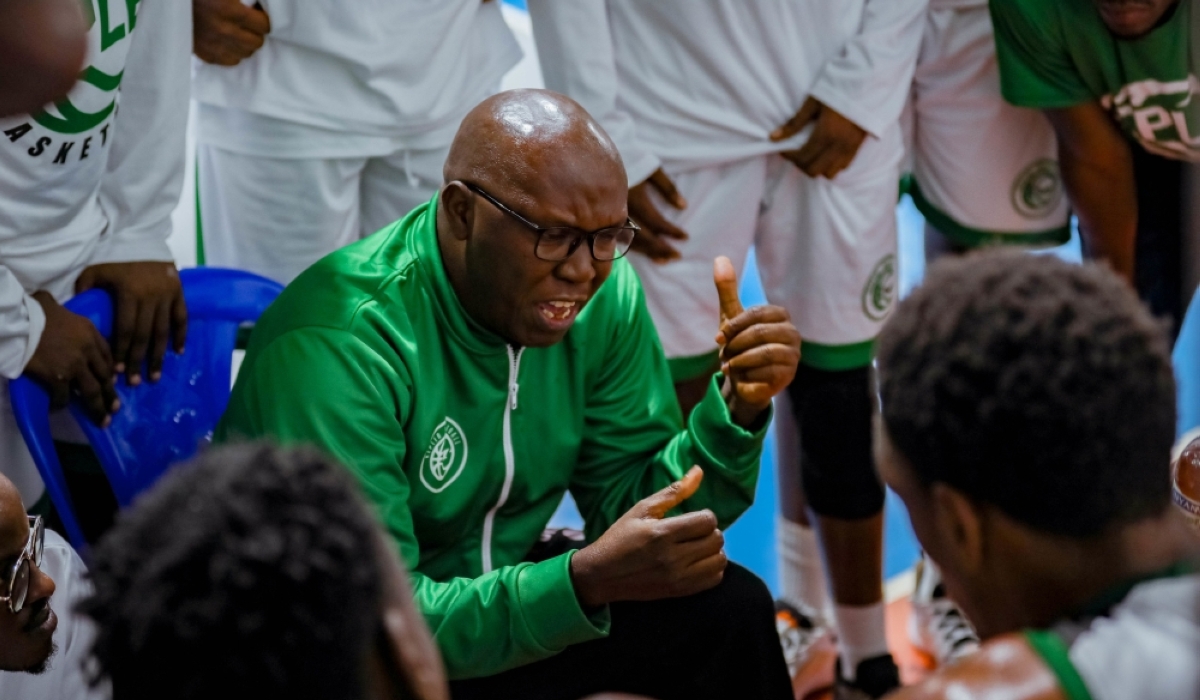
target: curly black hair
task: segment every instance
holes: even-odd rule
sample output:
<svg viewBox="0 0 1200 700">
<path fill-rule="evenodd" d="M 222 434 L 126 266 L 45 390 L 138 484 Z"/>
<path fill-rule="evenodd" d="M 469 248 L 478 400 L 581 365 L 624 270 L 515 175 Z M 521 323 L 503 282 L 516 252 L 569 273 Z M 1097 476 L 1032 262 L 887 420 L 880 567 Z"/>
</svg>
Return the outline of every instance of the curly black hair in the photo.
<svg viewBox="0 0 1200 700">
<path fill-rule="evenodd" d="M 1074 537 L 1095 536 L 1119 525 L 1160 514 L 1169 504 L 1169 459 L 1175 428 L 1175 386 L 1166 332 L 1123 281 L 1100 265 L 1072 265 L 1051 257 L 991 251 L 936 263 L 922 286 L 900 305 L 878 338 L 880 408 L 887 434 L 923 483 L 943 482 L 1039 531 Z"/>
<path fill-rule="evenodd" d="M 99 629 L 92 651 L 93 681 L 111 677 L 116 700 L 210 700 L 227 696 L 324 700 L 361 698 L 363 664 L 381 622 L 381 565 L 374 549 L 378 528 L 345 469 L 315 451 L 248 444 L 211 449 L 192 463 L 175 469 L 125 513 L 94 551 L 90 570 L 95 592 L 80 604 L 80 610 L 95 620 Z"/>
</svg>

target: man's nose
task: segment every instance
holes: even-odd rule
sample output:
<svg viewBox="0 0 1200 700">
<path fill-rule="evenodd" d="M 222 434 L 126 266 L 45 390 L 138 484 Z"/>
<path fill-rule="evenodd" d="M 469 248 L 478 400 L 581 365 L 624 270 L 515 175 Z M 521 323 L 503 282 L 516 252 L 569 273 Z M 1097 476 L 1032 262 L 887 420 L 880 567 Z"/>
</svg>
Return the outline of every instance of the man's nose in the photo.
<svg viewBox="0 0 1200 700">
<path fill-rule="evenodd" d="M 56 589 L 56 585 L 52 578 L 35 565 L 31 564 L 30 571 L 31 576 L 27 598 L 28 602 L 32 602 L 51 597 L 54 593 Z"/>
<path fill-rule="evenodd" d="M 567 259 L 563 260 L 556 269 L 556 274 L 559 278 L 574 284 L 584 284 L 589 282 L 597 275 L 596 262 L 592 255 L 588 240 L 584 239 L 580 243 Z"/>
</svg>

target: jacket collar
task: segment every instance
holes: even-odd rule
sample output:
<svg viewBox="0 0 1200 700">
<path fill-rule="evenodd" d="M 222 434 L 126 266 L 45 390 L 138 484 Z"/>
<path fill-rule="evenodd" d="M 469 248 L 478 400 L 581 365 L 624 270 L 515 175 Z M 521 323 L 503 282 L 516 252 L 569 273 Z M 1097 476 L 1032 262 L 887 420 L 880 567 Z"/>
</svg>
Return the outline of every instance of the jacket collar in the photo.
<svg viewBox="0 0 1200 700">
<path fill-rule="evenodd" d="M 438 208 L 438 196 L 436 193 L 431 200 L 416 209 L 406 217 L 403 226 L 413 246 L 419 267 L 428 283 L 440 325 L 462 345 L 473 353 L 484 355 L 505 353 L 506 341 L 471 318 L 462 305 L 447 276 L 437 237 L 436 221 Z"/>
</svg>

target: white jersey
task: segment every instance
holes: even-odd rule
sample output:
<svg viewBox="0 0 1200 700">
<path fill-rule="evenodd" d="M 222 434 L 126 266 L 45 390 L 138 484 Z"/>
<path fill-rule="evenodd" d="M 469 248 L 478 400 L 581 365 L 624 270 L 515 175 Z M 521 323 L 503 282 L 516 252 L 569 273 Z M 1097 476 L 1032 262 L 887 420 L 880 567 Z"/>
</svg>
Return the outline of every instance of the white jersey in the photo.
<svg viewBox="0 0 1200 700">
<path fill-rule="evenodd" d="M 497 87 L 504 73 L 521 59 L 521 50 L 502 17 L 499 0 L 261 0 L 272 25 L 263 47 L 234 68 L 197 63 L 193 90 L 198 102 L 218 109 L 202 115 L 200 140 L 236 152 L 275 156 L 270 147 L 292 150 L 318 140 L 303 156 L 340 157 L 378 155 L 406 148 L 432 148 L 448 145 L 465 113 Z"/>
<path fill-rule="evenodd" d="M 80 557 L 63 538 L 53 531 L 46 530 L 42 570 L 54 581 L 56 589 L 50 603 L 58 619 L 58 625 L 53 637 L 57 650 L 47 671 L 39 675 L 0 671 L 0 698 L 18 700 L 104 700 L 112 696 L 109 685 L 106 681 L 95 688 L 89 687 L 84 665 L 90 654 L 90 648 L 95 637 L 95 626 L 91 619 L 74 611 L 76 605 L 91 593 L 92 587 L 87 578 L 87 569 Z"/>
<path fill-rule="evenodd" d="M 1174 700 L 1200 698 L 1200 574 L 1194 574 L 1152 580 L 1133 587 L 1119 603 L 1095 618 L 1061 623 L 1047 632 L 1026 633 L 1030 642 L 1060 679 L 1060 683 L 1070 700 Z"/>
<path fill-rule="evenodd" d="M 576 98 L 602 123 L 621 151 L 632 184 L 641 181 L 666 161 L 681 169 L 719 164 L 798 147 L 807 138 L 808 130 L 783 143 L 771 143 L 769 134 L 793 116 L 810 95 L 849 118 L 876 138 L 898 120 L 908 95 L 928 0 L 590 0 L 529 0 L 529 4 L 546 86 Z"/>
<path fill-rule="evenodd" d="M 90 264 L 145 260 L 172 261 L 166 241 L 183 181 L 192 27 L 189 2 L 125 2 L 98 0 L 99 12 L 90 19 L 88 63 L 68 97 L 34 115 L 0 119 L 0 275 L 0 377 L 19 377 L 40 341 L 45 315 L 30 293 L 45 289 L 62 301 L 72 293 L 74 277 Z M 95 3 L 83 3 L 89 13 Z M 138 8 L 134 16 L 126 8 Z"/>
</svg>

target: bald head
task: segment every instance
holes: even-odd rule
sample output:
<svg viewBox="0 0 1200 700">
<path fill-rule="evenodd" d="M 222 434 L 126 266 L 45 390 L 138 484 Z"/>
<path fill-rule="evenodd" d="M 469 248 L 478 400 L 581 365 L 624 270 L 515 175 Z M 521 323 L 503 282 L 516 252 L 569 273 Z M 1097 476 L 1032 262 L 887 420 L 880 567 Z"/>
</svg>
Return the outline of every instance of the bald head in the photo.
<svg viewBox="0 0 1200 700">
<path fill-rule="evenodd" d="M 509 196 L 515 206 L 532 204 L 548 190 L 603 185 L 616 180 L 625 188 L 625 171 L 616 147 L 598 123 L 576 101 L 557 93 L 545 90 L 522 89 L 500 93 L 479 104 L 464 119 L 452 145 L 443 171 L 446 182 L 460 180 L 476 184 L 499 196 Z"/>
<path fill-rule="evenodd" d="M 626 174 L 619 155 L 609 136 L 579 104 L 559 94 L 542 90 L 519 90 L 502 93 L 482 102 L 464 118 L 443 170 L 446 181 L 439 195 L 437 217 L 438 244 L 449 280 L 467 313 L 485 328 L 515 345 L 544 347 L 560 341 L 612 270 L 612 260 L 594 260 L 590 241 L 594 232 L 625 228 L 628 222 Z M 575 240 L 566 259 L 539 257 L 537 251 L 548 228 Z"/>
<path fill-rule="evenodd" d="M 2 474 L 0 474 L 0 539 L 16 531 L 24 531 L 26 524 L 26 512 L 21 500 L 20 494 L 14 484 Z"/>
</svg>

